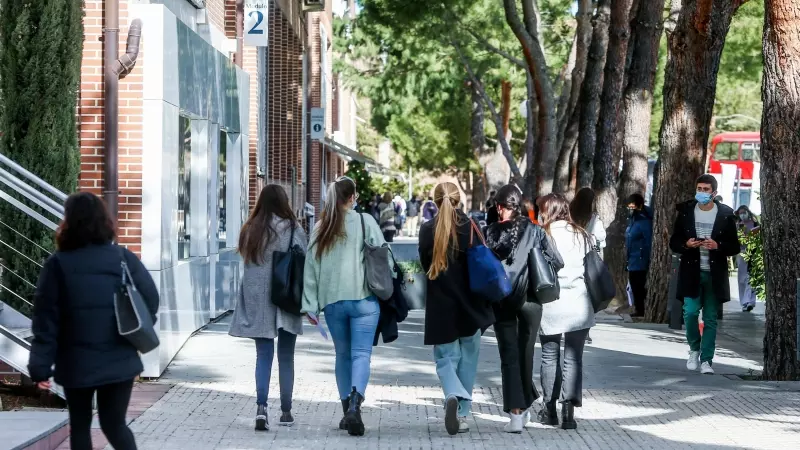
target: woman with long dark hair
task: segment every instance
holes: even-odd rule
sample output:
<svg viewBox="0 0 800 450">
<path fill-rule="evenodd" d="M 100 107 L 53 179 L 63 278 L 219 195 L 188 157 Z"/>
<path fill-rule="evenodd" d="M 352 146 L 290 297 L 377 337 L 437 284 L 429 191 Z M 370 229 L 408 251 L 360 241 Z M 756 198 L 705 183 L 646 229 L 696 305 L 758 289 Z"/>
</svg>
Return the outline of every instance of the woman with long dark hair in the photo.
<svg viewBox="0 0 800 450">
<path fill-rule="evenodd" d="M 346 429 L 350 435 L 361 436 L 365 431 L 361 410 L 370 375 L 370 364 L 373 342 L 380 315 L 378 300 L 368 288 L 365 275 L 364 242 L 378 247 L 386 243 L 380 228 L 371 215 L 357 213 L 352 208 L 358 197 L 355 183 L 350 177 L 342 177 L 330 185 L 321 218 L 312 235 L 305 267 L 303 303 L 303 312 L 317 314 L 323 310 L 335 349 L 335 375 L 344 416 L 339 425 L 340 429 Z M 309 320 L 316 324 L 312 315 Z"/>
<path fill-rule="evenodd" d="M 503 410 L 510 415 L 510 421 L 505 427 L 505 432 L 520 433 L 530 418 L 529 409 L 539 396 L 533 381 L 533 368 L 534 350 L 542 314 L 542 306 L 529 292 L 528 254 L 536 247 L 552 254 L 547 236 L 542 228 L 534 224 L 523 210 L 525 201 L 519 188 L 514 185 L 507 185 L 496 191 L 495 200 L 499 221 L 489 226 L 486 233 L 487 246 L 500 258 L 513 286 L 513 292 L 500 303 L 493 305 L 496 320 L 494 326 L 501 363 Z"/>
<path fill-rule="evenodd" d="M 273 268 L 273 252 L 285 251 L 296 245 L 306 249 L 306 236 L 290 206 L 287 194 L 281 186 L 272 184 L 264 187 L 250 216 L 243 226 L 239 235 L 238 250 L 245 264 L 240 293 L 237 300 L 229 331 L 230 336 L 254 339 L 256 351 L 255 379 L 256 383 L 256 410 L 255 429 L 265 431 L 269 429 L 267 402 L 275 349 L 275 340 L 277 339 L 281 409 L 280 425 L 289 426 L 295 424 L 291 413 L 294 378 L 294 354 L 297 335 L 302 334 L 302 317 L 281 310 L 272 303 L 270 282 Z"/>
<path fill-rule="evenodd" d="M 556 404 L 560 397 L 562 404 L 562 429 L 575 429 L 574 408 L 582 406 L 582 360 L 585 341 L 590 329 L 595 323 L 594 310 L 585 284 L 583 259 L 588 252 L 593 251 L 591 236 L 571 218 L 569 202 L 560 194 L 549 194 L 541 200 L 541 216 L 543 225 L 561 257 L 564 265 L 557 273 L 561 296 L 556 300 L 542 305 L 542 318 L 540 328 L 540 340 L 542 347 L 541 380 L 545 407 L 540 413 L 540 421 L 547 425 L 559 425 Z M 562 369 L 561 346 L 562 336 L 565 342 Z"/>
<path fill-rule="evenodd" d="M 126 414 L 135 378 L 144 370 L 136 348 L 118 333 L 114 300 L 122 281 L 122 261 L 128 265 L 133 282 L 146 304 L 154 322 L 159 306 L 159 295 L 151 276 L 135 254 L 114 244 L 114 223 L 101 199 L 90 193 L 83 192 L 71 195 L 66 201 L 63 220 L 56 233 L 57 251 L 47 259 L 41 271 L 35 292 L 32 325 L 33 339 L 28 368 L 32 380 L 42 389 L 49 389 L 51 376 L 64 389 L 69 411 L 71 448 L 77 450 L 92 450 L 91 433 L 93 398 L 96 394 L 100 427 L 111 445 L 118 450 L 136 450 L 135 438 L 126 423 Z"/>
<path fill-rule="evenodd" d="M 452 183 L 442 183 L 435 188 L 434 201 L 439 211 L 434 219 L 424 224 L 420 230 L 419 247 L 420 261 L 428 276 L 424 336 L 424 345 L 433 345 L 437 371 L 445 396 L 445 428 L 450 435 L 469 431 L 467 418 L 471 410 L 472 391 L 477 371 L 481 337 L 482 333 L 495 322 L 491 305 L 486 301 L 475 298 L 469 290 L 466 252 L 472 242 L 477 242 L 480 238 L 478 227 L 457 206 L 461 200 L 458 187 Z"/>
</svg>

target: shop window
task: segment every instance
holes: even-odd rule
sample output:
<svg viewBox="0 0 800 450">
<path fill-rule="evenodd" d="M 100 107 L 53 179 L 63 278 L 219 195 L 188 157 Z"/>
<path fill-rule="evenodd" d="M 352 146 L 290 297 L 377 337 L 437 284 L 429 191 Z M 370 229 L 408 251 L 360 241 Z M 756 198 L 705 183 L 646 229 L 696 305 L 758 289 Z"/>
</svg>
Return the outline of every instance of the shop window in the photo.
<svg viewBox="0 0 800 450">
<path fill-rule="evenodd" d="M 226 248 L 226 207 L 227 185 L 227 133 L 224 131 L 220 131 L 219 141 L 218 174 L 218 230 L 217 232 L 220 250 Z"/>
<path fill-rule="evenodd" d="M 191 223 L 190 199 L 191 187 L 191 150 L 192 146 L 191 137 L 191 119 L 181 116 L 179 120 L 179 134 L 180 138 L 178 155 L 179 159 L 178 172 L 178 206 L 177 210 L 178 228 L 178 259 L 188 259 L 190 255 Z"/>
<path fill-rule="evenodd" d="M 714 160 L 719 161 L 737 161 L 739 158 L 739 142 L 721 142 L 716 145 L 714 153 Z"/>
</svg>

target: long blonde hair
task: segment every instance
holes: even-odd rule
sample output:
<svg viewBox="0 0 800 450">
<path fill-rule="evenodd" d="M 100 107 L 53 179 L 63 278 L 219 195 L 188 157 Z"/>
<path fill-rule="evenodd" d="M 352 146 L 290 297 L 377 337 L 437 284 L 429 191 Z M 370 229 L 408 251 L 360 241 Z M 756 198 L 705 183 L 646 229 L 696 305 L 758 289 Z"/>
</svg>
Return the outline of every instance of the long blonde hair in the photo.
<svg viewBox="0 0 800 450">
<path fill-rule="evenodd" d="M 347 211 L 353 206 L 347 202 L 356 194 L 356 185 L 354 181 L 348 177 L 342 177 L 330 184 L 327 191 L 327 196 L 321 216 L 320 222 L 316 230 L 314 246 L 316 245 L 315 257 L 319 260 L 334 247 L 336 243 L 342 239 L 346 238 L 346 233 L 344 224 Z"/>
<path fill-rule="evenodd" d="M 457 206 L 461 201 L 459 189 L 454 183 L 446 182 L 438 185 L 434 191 L 434 203 L 440 209 L 435 219 L 432 263 L 427 275 L 433 281 L 442 273 L 448 269 L 448 253 L 458 251 L 457 228 L 458 223 Z"/>
</svg>

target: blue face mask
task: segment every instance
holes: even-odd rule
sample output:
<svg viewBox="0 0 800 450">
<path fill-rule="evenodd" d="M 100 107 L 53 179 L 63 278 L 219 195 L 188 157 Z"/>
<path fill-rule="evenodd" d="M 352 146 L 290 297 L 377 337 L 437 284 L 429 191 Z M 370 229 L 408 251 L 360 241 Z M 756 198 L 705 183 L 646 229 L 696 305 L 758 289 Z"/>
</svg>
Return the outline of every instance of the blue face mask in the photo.
<svg viewBox="0 0 800 450">
<path fill-rule="evenodd" d="M 705 205 L 709 204 L 712 200 L 712 198 L 711 194 L 703 192 L 697 192 L 695 198 L 700 204 Z"/>
</svg>

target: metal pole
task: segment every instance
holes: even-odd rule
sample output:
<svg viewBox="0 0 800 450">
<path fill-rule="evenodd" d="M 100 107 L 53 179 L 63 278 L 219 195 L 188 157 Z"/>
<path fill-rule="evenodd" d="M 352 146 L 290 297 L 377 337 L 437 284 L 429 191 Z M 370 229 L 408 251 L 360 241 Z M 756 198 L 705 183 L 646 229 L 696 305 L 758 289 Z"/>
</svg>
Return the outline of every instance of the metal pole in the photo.
<svg viewBox="0 0 800 450">
<path fill-rule="evenodd" d="M 412 179 L 413 174 L 412 170 L 413 170 L 411 166 L 409 166 L 409 188 L 408 186 L 409 191 L 408 196 L 409 200 L 412 198 L 413 194 L 413 177 Z"/>
<path fill-rule="evenodd" d="M 118 59 L 118 37 L 119 29 L 118 0 L 107 0 L 103 3 L 105 8 L 104 51 L 104 142 L 105 146 L 104 169 L 105 180 L 104 185 L 104 196 L 110 215 L 116 223 L 118 214 L 118 85 L 119 78 L 114 69 L 114 65 Z"/>
</svg>

